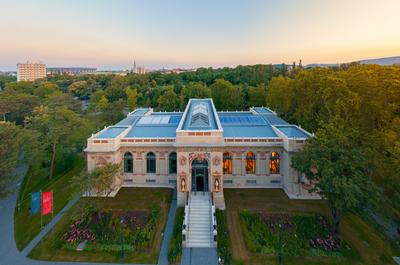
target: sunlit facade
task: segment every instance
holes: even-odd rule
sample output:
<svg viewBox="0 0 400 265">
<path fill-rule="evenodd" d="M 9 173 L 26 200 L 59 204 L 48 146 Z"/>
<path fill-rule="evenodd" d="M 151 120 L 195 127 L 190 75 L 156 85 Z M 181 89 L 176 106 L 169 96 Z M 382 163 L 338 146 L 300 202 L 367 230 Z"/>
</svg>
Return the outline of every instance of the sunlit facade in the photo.
<svg viewBox="0 0 400 265">
<path fill-rule="evenodd" d="M 300 181 L 305 178 L 290 167 L 291 156 L 302 147 L 305 142 L 311 135 L 300 127 L 289 124 L 280 118 L 270 109 L 262 107 L 239 112 L 217 112 L 211 99 L 191 99 L 184 112 L 155 112 L 151 109 L 140 108 L 130 113 L 126 118 L 115 125 L 107 127 L 89 138 L 86 151 L 89 171 L 108 162 L 121 163 L 121 170 L 115 181 L 115 193 L 123 186 L 170 187 L 177 188 L 178 205 L 184 205 L 190 193 L 194 191 L 203 191 L 210 192 L 217 207 L 225 208 L 223 190 L 229 188 L 282 188 L 290 198 L 316 198 L 316 194 L 310 194 Z"/>
</svg>

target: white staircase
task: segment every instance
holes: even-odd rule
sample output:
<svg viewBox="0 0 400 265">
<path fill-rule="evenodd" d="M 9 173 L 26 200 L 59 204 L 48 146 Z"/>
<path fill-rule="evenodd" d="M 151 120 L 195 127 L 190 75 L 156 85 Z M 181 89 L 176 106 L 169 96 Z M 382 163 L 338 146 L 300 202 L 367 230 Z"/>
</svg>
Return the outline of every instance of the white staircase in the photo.
<svg viewBox="0 0 400 265">
<path fill-rule="evenodd" d="M 190 199 L 189 210 L 188 233 L 187 243 L 187 247 L 213 247 L 212 220 L 210 192 L 192 192 Z"/>
</svg>

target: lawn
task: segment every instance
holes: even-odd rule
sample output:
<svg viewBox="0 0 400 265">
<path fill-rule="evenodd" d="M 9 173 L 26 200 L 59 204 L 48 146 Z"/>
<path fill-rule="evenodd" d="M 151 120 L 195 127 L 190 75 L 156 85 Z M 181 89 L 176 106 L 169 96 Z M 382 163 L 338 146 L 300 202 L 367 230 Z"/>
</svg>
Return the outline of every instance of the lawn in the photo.
<svg viewBox="0 0 400 265">
<path fill-rule="evenodd" d="M 172 197 L 172 190 L 165 188 L 122 188 L 114 198 L 81 198 L 78 202 L 56 225 L 53 231 L 49 232 L 33 251 L 29 255 L 30 258 L 42 260 L 61 261 L 105 262 L 140 263 L 155 264 L 157 261 L 161 244 L 161 236 L 165 226 Z M 158 209 L 159 213 L 155 227 L 154 236 L 149 242 L 145 242 L 147 247 L 143 250 L 139 251 L 125 249 L 125 254 L 123 259 L 121 259 L 121 251 L 116 249 L 102 250 L 90 250 L 78 251 L 65 248 L 65 233 L 70 230 L 70 226 L 81 212 L 83 207 L 87 205 L 88 200 L 97 200 L 97 204 L 100 210 L 105 213 L 110 212 L 142 212 L 151 213 L 153 209 Z"/>
<path fill-rule="evenodd" d="M 225 189 L 224 191 L 226 206 L 226 213 L 230 239 L 230 246 L 234 264 L 250 264 L 254 265 L 267 264 L 277 264 L 277 256 L 273 254 L 261 254 L 250 251 L 246 245 L 246 239 L 240 219 L 240 215 L 243 211 L 256 212 L 261 212 L 271 214 L 312 214 L 316 213 L 329 218 L 329 212 L 324 202 L 316 200 L 290 200 L 282 190 L 278 189 Z M 373 226 L 364 221 L 360 217 L 353 215 L 349 215 L 344 217 L 340 227 L 341 238 L 351 247 L 351 253 L 343 257 L 283 256 L 284 264 L 375 264 L 394 264 L 391 257 L 396 253 L 386 239 L 373 228 Z"/>
<path fill-rule="evenodd" d="M 68 202 L 70 200 L 73 193 L 70 181 L 72 177 L 80 173 L 85 166 L 85 160 L 81 157 L 77 157 L 72 168 L 62 174 L 56 175 L 52 181 L 45 182 L 38 176 L 27 176 L 24 180 L 19 195 L 19 199 L 17 208 L 15 212 L 14 221 L 14 233 L 16 244 L 18 249 L 21 250 L 40 232 L 41 219 L 39 214 L 32 216 L 29 215 L 30 199 L 30 192 L 35 192 L 40 190 L 45 191 L 53 190 L 54 202 L 54 214 L 57 214 Z M 45 225 L 51 221 L 51 215 L 43 216 L 43 225 Z"/>
</svg>

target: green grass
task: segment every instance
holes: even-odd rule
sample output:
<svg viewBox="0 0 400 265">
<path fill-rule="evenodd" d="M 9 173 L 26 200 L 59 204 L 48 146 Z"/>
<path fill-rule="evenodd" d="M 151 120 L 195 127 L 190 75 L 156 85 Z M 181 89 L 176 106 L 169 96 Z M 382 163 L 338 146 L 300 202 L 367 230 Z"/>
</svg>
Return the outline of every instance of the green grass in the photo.
<svg viewBox="0 0 400 265">
<path fill-rule="evenodd" d="M 21 187 L 20 197 L 14 218 L 14 233 L 16 244 L 18 249 L 21 250 L 40 232 L 41 219 L 39 214 L 32 216 L 29 215 L 30 199 L 30 192 L 39 191 L 41 188 L 43 192 L 53 190 L 54 202 L 54 214 L 57 214 L 68 202 L 70 200 L 73 193 L 72 186 L 69 184 L 72 177 L 80 173 L 85 166 L 85 162 L 82 157 L 78 157 L 75 161 L 74 166 L 63 174 L 57 176 L 51 181 L 45 182 L 37 180 L 41 178 L 27 175 Z M 51 214 L 43 217 L 43 226 L 51 221 Z M 37 185 L 41 182 L 41 186 Z"/>
<path fill-rule="evenodd" d="M 219 257 L 221 257 L 224 262 L 225 265 L 229 265 L 232 264 L 232 256 L 230 244 L 232 243 L 228 240 L 230 240 L 228 227 L 227 224 L 226 212 L 221 210 L 217 210 L 216 212 L 217 226 L 217 233 L 218 253 Z"/>
<path fill-rule="evenodd" d="M 168 261 L 172 264 L 179 264 L 182 254 L 182 226 L 184 218 L 184 208 L 177 208 L 176 212 L 176 216 L 175 220 L 173 233 L 169 244 L 168 255 Z"/>
<path fill-rule="evenodd" d="M 226 206 L 226 213 L 234 264 L 249 264 L 253 265 L 270 264 L 278 264 L 277 255 L 257 254 L 253 253 L 247 249 L 246 244 L 239 217 L 239 213 L 244 210 L 261 211 L 272 213 L 317 213 L 329 217 L 329 212 L 325 203 L 320 200 L 290 200 L 282 190 L 278 189 L 225 189 L 224 191 Z M 391 257 L 400 254 L 390 244 L 372 225 L 355 215 L 348 215 L 343 218 L 340 227 L 340 236 L 351 246 L 352 252 L 346 257 L 310 257 L 306 256 L 296 257 L 284 257 L 284 264 L 369 264 L 373 265 L 384 264 L 395 264 Z"/>
<path fill-rule="evenodd" d="M 156 263 L 158 258 L 161 244 L 161 235 L 165 226 L 170 204 L 172 199 L 172 190 L 165 188 L 122 188 L 114 198 L 81 198 L 78 202 L 69 212 L 64 215 L 51 232 L 45 236 L 29 255 L 30 258 L 42 260 L 61 261 L 103 262 L 140 263 Z M 125 252 L 125 256 L 123 260 L 121 259 L 120 252 L 80 251 L 62 249 L 63 240 L 62 238 L 75 216 L 81 212 L 89 200 L 98 200 L 97 204 L 102 211 L 117 211 L 136 210 L 149 211 L 155 207 L 160 207 L 160 216 L 158 220 L 155 236 L 150 244 L 150 248 L 140 252 Z"/>
</svg>

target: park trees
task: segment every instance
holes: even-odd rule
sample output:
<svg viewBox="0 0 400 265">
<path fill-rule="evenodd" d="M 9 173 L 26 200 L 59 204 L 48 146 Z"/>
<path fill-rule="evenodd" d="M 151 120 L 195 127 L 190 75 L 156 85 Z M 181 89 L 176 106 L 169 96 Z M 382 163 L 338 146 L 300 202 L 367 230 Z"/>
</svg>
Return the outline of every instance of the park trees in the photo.
<svg viewBox="0 0 400 265">
<path fill-rule="evenodd" d="M 212 97 L 216 108 L 220 110 L 239 110 L 244 108 L 245 103 L 245 99 L 244 90 L 242 85 L 234 85 L 228 81 L 221 79 L 217 79 L 210 87 Z"/>
<path fill-rule="evenodd" d="M 20 152 L 21 135 L 22 131 L 19 127 L 12 123 L 0 121 L 0 158 L 0 198 L 4 197 L 13 191 L 12 183 L 15 179 L 14 171 L 17 165 L 18 160 L 18 156 Z"/>
<path fill-rule="evenodd" d="M 120 169 L 120 164 L 108 163 L 89 172 L 85 168 L 81 173 L 81 174 L 76 176 L 71 180 L 71 184 L 76 187 L 75 191 L 79 193 L 85 193 L 90 196 L 97 196 L 108 197 L 113 190 L 117 175 Z"/>
<path fill-rule="evenodd" d="M 127 103 L 128 109 L 129 111 L 133 111 L 136 107 L 137 105 L 138 93 L 137 89 L 126 88 L 125 91 L 125 92 L 127 96 Z"/>
<path fill-rule="evenodd" d="M 174 87 L 172 86 L 168 86 L 164 88 L 165 90 L 165 92 L 159 97 L 157 101 L 158 103 L 158 108 L 162 110 L 169 111 L 175 111 L 179 109 L 180 102 L 179 98 L 175 92 L 174 91 Z"/>
<path fill-rule="evenodd" d="M 383 67 L 375 65 L 364 65 L 355 64 L 337 69 L 326 69 L 318 68 L 307 70 L 301 70 L 292 78 L 276 77 L 269 83 L 267 91 L 267 105 L 275 110 L 287 120 L 294 123 L 300 124 L 309 131 L 317 131 L 322 125 L 331 123 L 335 119 L 339 117 L 346 128 L 352 128 L 357 134 L 349 140 L 361 149 L 364 157 L 368 161 L 373 179 L 384 191 L 386 201 L 385 205 L 393 208 L 400 212 L 398 207 L 400 200 L 400 176 L 398 166 L 399 162 L 400 128 L 397 123 L 400 118 L 400 67 L 396 66 Z"/>
<path fill-rule="evenodd" d="M 317 132 L 315 137 L 309 140 L 309 141 L 300 152 L 296 153 L 292 159 L 292 167 L 306 176 L 315 186 L 310 191 L 319 193 L 324 200 L 325 198 L 333 219 L 332 231 L 334 235 L 338 235 L 338 229 L 342 216 L 350 212 L 357 212 L 378 201 L 380 197 L 380 193 L 372 178 L 371 166 L 364 154 L 362 149 L 357 145 L 353 139 L 357 133 L 344 127 L 342 119 L 335 119 L 335 120 L 322 126 Z"/>
<path fill-rule="evenodd" d="M 87 95 L 88 93 L 88 82 L 85 80 L 79 80 L 81 81 L 76 81 L 69 85 L 68 87 L 68 91 L 73 94 L 73 95 L 78 97 L 81 98 Z"/>
<path fill-rule="evenodd" d="M 39 135 L 39 140 L 44 148 L 46 160 L 51 161 L 47 166 L 49 170 L 49 179 L 52 179 L 57 160 L 56 161 L 57 153 L 61 153 L 65 156 L 82 148 L 89 131 L 87 124 L 73 111 L 65 107 L 50 108 L 45 106 L 41 106 L 34 109 L 32 116 L 26 118 L 26 123 L 28 128 L 36 131 Z M 44 161 L 37 161 L 37 163 L 44 163 Z"/>
<path fill-rule="evenodd" d="M 267 93 L 265 85 L 261 84 L 255 87 L 250 87 L 248 93 L 248 100 L 247 104 L 250 106 L 264 106 L 266 102 Z"/>
</svg>

